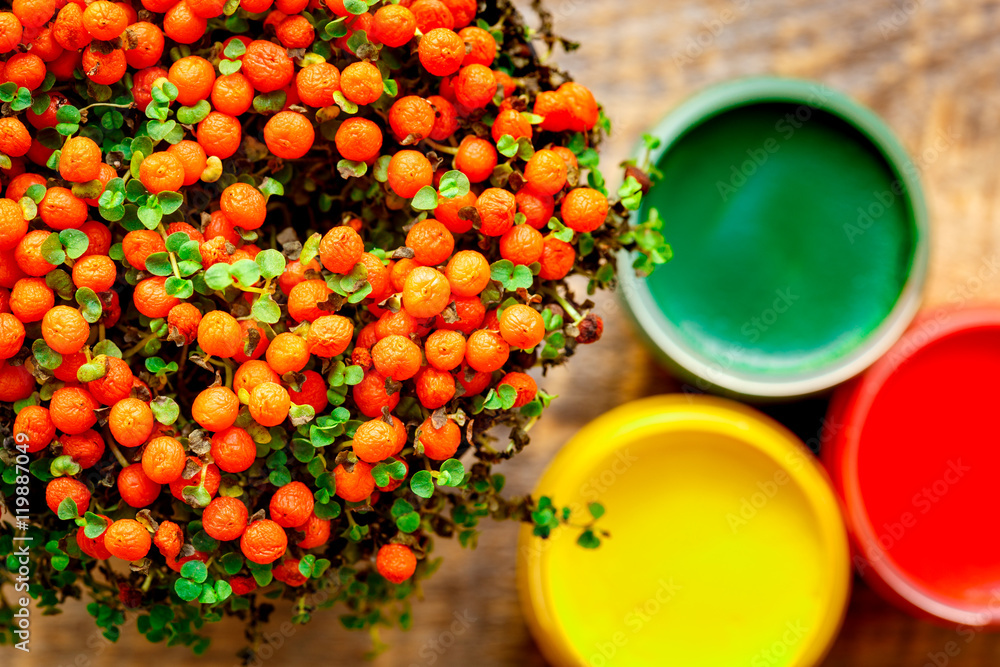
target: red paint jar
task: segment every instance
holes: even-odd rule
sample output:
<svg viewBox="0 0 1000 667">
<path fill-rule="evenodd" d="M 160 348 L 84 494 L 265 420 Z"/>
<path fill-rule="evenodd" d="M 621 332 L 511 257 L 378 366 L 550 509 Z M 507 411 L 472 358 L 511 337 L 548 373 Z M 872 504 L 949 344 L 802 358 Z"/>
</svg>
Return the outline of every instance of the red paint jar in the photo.
<svg viewBox="0 0 1000 667">
<path fill-rule="evenodd" d="M 1000 452 L 1000 307 L 933 311 L 925 315 L 868 371 L 836 392 L 828 416 L 828 426 L 835 434 L 822 455 L 845 506 L 845 517 L 855 550 L 855 564 L 868 583 L 905 610 L 941 621 L 968 625 L 1000 627 Z"/>
</svg>

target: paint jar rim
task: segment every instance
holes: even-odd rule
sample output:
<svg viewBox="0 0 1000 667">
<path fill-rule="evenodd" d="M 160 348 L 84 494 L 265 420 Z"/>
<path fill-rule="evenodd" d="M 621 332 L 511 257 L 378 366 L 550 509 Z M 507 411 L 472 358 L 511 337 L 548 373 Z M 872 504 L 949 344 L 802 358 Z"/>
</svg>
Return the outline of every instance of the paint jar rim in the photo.
<svg viewBox="0 0 1000 667">
<path fill-rule="evenodd" d="M 788 400 L 822 393 L 862 372 L 886 352 L 905 331 L 918 311 L 927 273 L 929 249 L 929 228 L 927 207 L 917 173 L 919 169 L 891 130 L 879 116 L 845 94 L 814 81 L 775 77 L 752 77 L 717 84 L 693 95 L 670 112 L 649 134 L 661 140 L 661 145 L 650 154 L 650 162 L 657 165 L 674 144 L 693 129 L 721 113 L 756 104 L 781 103 L 805 105 L 836 117 L 855 129 L 882 157 L 896 179 L 904 185 L 904 198 L 914 231 L 912 260 L 909 273 L 894 306 L 881 323 L 853 351 L 813 371 L 770 376 L 735 370 L 695 350 L 658 306 L 645 281 L 626 268 L 620 272 L 620 296 L 643 337 L 669 369 L 701 390 L 713 391 L 750 401 Z M 623 252 L 619 258 L 620 266 L 631 267 L 633 256 Z M 646 150 L 641 142 L 633 156 L 639 159 Z M 632 218 L 639 223 L 637 210 Z"/>
<path fill-rule="evenodd" d="M 831 403 L 827 421 L 839 425 L 828 446 L 823 446 L 822 457 L 841 499 L 847 528 L 853 545 L 864 566 L 859 568 L 861 576 L 885 598 L 911 613 L 934 620 L 976 627 L 1000 628 L 1000 606 L 993 602 L 984 605 L 960 604 L 918 582 L 889 558 L 880 557 L 879 533 L 873 525 L 867 511 L 859 479 L 858 464 L 862 428 L 879 393 L 903 363 L 925 349 L 953 337 L 984 330 L 1000 331 L 1000 305 L 982 305 L 960 308 L 937 308 L 922 313 L 891 350 L 862 375 L 837 390 Z"/>
<path fill-rule="evenodd" d="M 544 472 L 535 490 L 535 496 L 543 492 L 557 502 L 580 488 L 582 482 L 593 477 L 595 469 L 629 443 L 652 435 L 668 436 L 672 433 L 700 431 L 743 443 L 774 461 L 807 500 L 827 562 L 816 566 L 825 570 L 824 588 L 815 605 L 824 612 L 807 640 L 803 640 L 798 662 L 792 663 L 804 667 L 820 663 L 835 641 L 847 611 L 851 585 L 850 557 L 847 534 L 838 500 L 826 472 L 805 445 L 781 424 L 748 406 L 721 397 L 669 394 L 645 398 L 622 405 L 604 414 L 580 429 L 560 451 Z M 559 667 L 568 667 L 588 663 L 553 610 L 551 582 L 546 577 L 545 551 L 537 548 L 531 525 L 521 527 L 518 549 L 517 576 L 522 610 L 534 637 L 549 662 Z M 789 457 L 805 465 L 788 466 Z M 669 447 L 669 439 L 664 437 L 664 446 Z"/>
</svg>

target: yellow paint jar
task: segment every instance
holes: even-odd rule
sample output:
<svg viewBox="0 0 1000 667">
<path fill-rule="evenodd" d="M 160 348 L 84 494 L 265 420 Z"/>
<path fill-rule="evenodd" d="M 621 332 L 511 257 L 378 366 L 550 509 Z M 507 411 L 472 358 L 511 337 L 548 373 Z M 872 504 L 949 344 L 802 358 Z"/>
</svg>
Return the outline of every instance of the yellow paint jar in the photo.
<svg viewBox="0 0 1000 667">
<path fill-rule="evenodd" d="M 557 506 L 571 506 L 574 523 L 589 522 L 588 503 L 601 502 L 607 511 L 597 525 L 612 534 L 594 551 L 576 545 L 577 529 L 559 528 L 548 541 L 533 536 L 530 525 L 522 530 L 517 573 L 523 606 L 533 633 L 549 661 L 558 666 L 625 667 L 811 666 L 818 664 L 834 640 L 845 613 L 850 583 L 849 550 L 841 512 L 827 477 L 805 446 L 791 433 L 763 414 L 734 402 L 713 397 L 670 395 L 641 400 L 619 407 L 587 425 L 563 448 L 541 479 L 535 495 L 551 497 Z"/>
</svg>

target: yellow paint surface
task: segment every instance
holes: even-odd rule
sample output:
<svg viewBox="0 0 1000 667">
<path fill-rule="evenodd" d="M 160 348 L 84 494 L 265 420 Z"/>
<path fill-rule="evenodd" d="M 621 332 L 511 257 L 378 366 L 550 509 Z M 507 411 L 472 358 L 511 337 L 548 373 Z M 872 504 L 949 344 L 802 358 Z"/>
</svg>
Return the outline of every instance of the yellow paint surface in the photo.
<svg viewBox="0 0 1000 667">
<path fill-rule="evenodd" d="M 529 527 L 522 540 L 521 585 L 530 621 L 548 657 L 557 664 L 625 667 L 654 665 L 771 667 L 815 664 L 835 636 L 846 605 L 849 573 L 846 538 L 834 497 L 822 472 L 791 434 L 759 414 L 729 401 L 684 397 L 658 397 L 621 407 L 586 427 L 569 443 L 542 479 L 536 494 L 552 496 L 556 504 L 572 506 L 576 522 L 588 521 L 587 503 L 597 500 L 607 509 L 599 525 L 613 534 L 597 550 L 584 550 L 575 544 L 576 531 L 560 530 L 548 543 L 531 537 Z"/>
</svg>

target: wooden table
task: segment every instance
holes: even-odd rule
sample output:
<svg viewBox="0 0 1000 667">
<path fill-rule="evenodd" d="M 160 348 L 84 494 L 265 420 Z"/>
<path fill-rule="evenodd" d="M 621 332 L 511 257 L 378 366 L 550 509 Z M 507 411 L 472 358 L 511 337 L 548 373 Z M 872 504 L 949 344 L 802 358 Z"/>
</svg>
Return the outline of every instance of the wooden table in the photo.
<svg viewBox="0 0 1000 667">
<path fill-rule="evenodd" d="M 884 116 L 920 164 L 934 228 L 930 279 L 925 301 L 930 305 L 1000 298 L 1000 201 L 996 196 L 1000 162 L 1000 1 L 977 0 L 551 0 L 561 33 L 584 43 L 580 51 L 557 59 L 597 93 L 616 129 L 603 154 L 606 173 L 629 152 L 640 135 L 681 99 L 704 85 L 739 76 L 770 73 L 815 79 L 849 93 Z M 487 524 L 475 552 L 440 542 L 446 565 L 424 588 L 425 601 L 415 605 L 414 630 L 382 634 L 393 647 L 373 662 L 375 666 L 460 665 L 533 667 L 544 664 L 522 621 L 514 581 L 517 526 Z M 675 386 L 636 342 L 613 297 L 603 297 L 598 305 L 607 325 L 603 341 L 580 352 L 571 369 L 551 373 L 542 386 L 561 397 L 533 433 L 533 441 L 523 455 L 503 466 L 510 492 L 529 492 L 546 464 L 565 441 L 595 414 L 641 396 L 671 391 Z M 857 585 L 844 630 L 825 665 L 829 667 L 922 667 L 929 665 L 967 667 L 998 664 L 1000 636 L 978 635 L 967 641 L 950 630 L 912 619 L 882 602 L 863 585 Z M 81 605 L 71 605 L 63 616 L 36 620 L 32 655 L 4 652 L 3 664 L 13 667 L 155 664 L 159 667 L 187 664 L 192 658 L 185 649 L 163 650 L 128 632 L 116 646 L 105 645 Z M 370 645 L 366 635 L 345 632 L 331 613 L 283 636 L 268 664 L 359 664 Z M 213 628 L 214 643 L 203 664 L 231 666 L 242 636 L 235 624 L 224 623 Z M 815 433 L 824 408 L 820 401 L 770 410 L 804 434 Z M 943 655 L 950 641 L 961 651 L 955 658 Z"/>
</svg>

